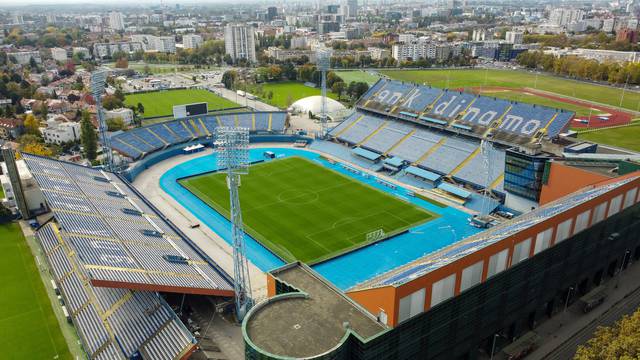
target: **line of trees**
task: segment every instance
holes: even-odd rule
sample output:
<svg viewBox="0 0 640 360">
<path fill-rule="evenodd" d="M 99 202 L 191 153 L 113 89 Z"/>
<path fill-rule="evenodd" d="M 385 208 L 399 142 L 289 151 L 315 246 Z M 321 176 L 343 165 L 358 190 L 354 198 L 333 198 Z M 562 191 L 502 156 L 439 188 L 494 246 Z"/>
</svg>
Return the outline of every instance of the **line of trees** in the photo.
<svg viewBox="0 0 640 360">
<path fill-rule="evenodd" d="M 545 54 L 541 51 L 529 52 L 520 53 L 516 59 L 517 63 L 527 68 L 541 70 L 559 75 L 567 76 L 578 79 L 608 82 L 612 84 L 640 84 L 640 64 L 628 62 L 623 63 L 611 62 L 604 62 L 572 56 L 556 57 L 550 54 Z"/>
</svg>

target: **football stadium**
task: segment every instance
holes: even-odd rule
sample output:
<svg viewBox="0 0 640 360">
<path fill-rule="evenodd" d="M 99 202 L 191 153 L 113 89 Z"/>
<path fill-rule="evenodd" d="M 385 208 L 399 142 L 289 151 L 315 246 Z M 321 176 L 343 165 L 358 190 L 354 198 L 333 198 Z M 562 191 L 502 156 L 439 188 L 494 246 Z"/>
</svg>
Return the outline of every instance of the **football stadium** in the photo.
<svg viewBox="0 0 640 360">
<path fill-rule="evenodd" d="M 246 128 L 249 133 L 248 165 L 239 187 L 252 308 L 239 315 L 247 359 L 472 359 L 530 347 L 537 325 L 612 278 L 640 256 L 640 154 L 571 138 L 566 132 L 575 114 L 570 111 L 381 78 L 358 100 L 354 108 L 324 134 L 306 134 L 290 127 L 290 115 L 283 111 L 266 112 L 250 111 L 190 116 L 112 134 L 111 140 L 117 171 L 86 167 L 24 153 L 4 152 L 18 206 L 25 218 L 38 218 L 37 238 L 88 358 L 186 359 L 198 349 L 199 339 L 181 314 L 183 305 L 204 297 L 218 304 L 230 304 L 236 294 L 234 254 L 233 210 L 227 169 L 220 166 L 221 146 L 215 143 L 216 128 Z M 219 311 L 234 313 L 229 305 Z"/>
</svg>

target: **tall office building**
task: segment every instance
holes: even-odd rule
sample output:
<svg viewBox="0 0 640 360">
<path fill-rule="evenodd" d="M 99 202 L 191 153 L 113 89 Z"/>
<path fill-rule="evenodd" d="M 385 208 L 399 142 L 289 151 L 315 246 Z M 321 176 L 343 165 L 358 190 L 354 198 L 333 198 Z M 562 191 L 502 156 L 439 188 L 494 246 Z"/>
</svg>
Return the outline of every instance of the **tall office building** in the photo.
<svg viewBox="0 0 640 360">
<path fill-rule="evenodd" d="M 125 29 L 124 20 L 122 13 L 116 12 L 113 12 L 109 13 L 109 26 L 112 30 L 117 31 L 121 31 Z"/>
<path fill-rule="evenodd" d="M 278 16 L 278 11 L 277 7 L 268 7 L 267 10 L 267 20 L 270 21 L 274 19 Z"/>
<path fill-rule="evenodd" d="M 246 59 L 252 62 L 256 62 L 254 32 L 252 27 L 247 25 L 234 25 L 228 24 L 225 29 L 225 44 L 226 54 L 230 55 L 235 62 L 239 59 Z"/>
<path fill-rule="evenodd" d="M 519 31 L 507 31 L 506 34 L 505 39 L 507 43 L 518 44 L 522 44 L 523 42 L 524 37 L 524 33 Z"/>
<path fill-rule="evenodd" d="M 357 17 L 358 5 L 358 0 L 346 0 L 344 15 L 347 18 L 355 18 Z"/>
</svg>

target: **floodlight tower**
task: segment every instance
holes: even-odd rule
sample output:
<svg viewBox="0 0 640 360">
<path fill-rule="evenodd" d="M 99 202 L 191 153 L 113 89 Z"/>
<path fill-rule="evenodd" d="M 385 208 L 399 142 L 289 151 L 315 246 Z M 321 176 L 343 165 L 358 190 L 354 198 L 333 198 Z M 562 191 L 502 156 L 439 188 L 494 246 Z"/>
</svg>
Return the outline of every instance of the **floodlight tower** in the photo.
<svg viewBox="0 0 640 360">
<path fill-rule="evenodd" d="M 109 171 L 113 171 L 113 159 L 110 142 L 106 134 L 107 130 L 106 120 L 105 120 L 102 107 L 102 95 L 104 91 L 108 72 L 105 70 L 97 70 L 92 72 L 90 78 L 90 83 L 91 93 L 96 103 L 96 108 L 99 125 L 99 129 L 102 145 L 102 150 L 103 156 L 106 156 L 106 169 Z"/>
<path fill-rule="evenodd" d="M 321 71 L 321 112 L 320 116 L 321 126 L 321 137 L 324 138 L 327 133 L 327 97 L 326 74 L 330 67 L 331 50 L 323 45 L 320 45 L 316 52 L 316 61 L 318 70 Z"/>
<path fill-rule="evenodd" d="M 481 142 L 481 153 L 484 167 L 485 183 L 485 187 L 483 191 L 483 198 L 481 206 L 481 215 L 488 215 L 489 211 L 488 196 L 489 198 L 490 191 L 488 188 L 490 184 L 491 178 L 491 169 L 492 165 L 491 156 L 491 152 L 492 144 L 488 141 L 483 139 Z"/>
<path fill-rule="evenodd" d="M 234 287 L 236 299 L 236 309 L 238 318 L 240 321 L 253 305 L 251 297 L 251 287 L 247 260 L 245 250 L 244 234 L 241 207 L 239 199 L 240 175 L 247 174 L 249 165 L 249 129 L 236 127 L 217 127 L 215 131 L 215 140 L 214 144 L 216 148 L 218 169 L 226 172 L 230 198 L 230 211 L 232 227 L 232 239 L 234 266 Z"/>
</svg>

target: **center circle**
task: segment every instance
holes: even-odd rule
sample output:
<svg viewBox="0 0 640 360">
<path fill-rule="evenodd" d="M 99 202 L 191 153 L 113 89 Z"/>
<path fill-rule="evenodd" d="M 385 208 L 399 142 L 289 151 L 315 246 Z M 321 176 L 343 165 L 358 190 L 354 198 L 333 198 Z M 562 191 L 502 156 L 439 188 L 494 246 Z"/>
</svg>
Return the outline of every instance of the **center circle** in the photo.
<svg viewBox="0 0 640 360">
<path fill-rule="evenodd" d="M 299 190 L 292 189 L 281 192 L 278 196 L 278 200 L 285 203 L 296 204 L 305 204 L 310 203 L 318 199 L 319 195 L 315 192 L 307 190 Z"/>
</svg>

